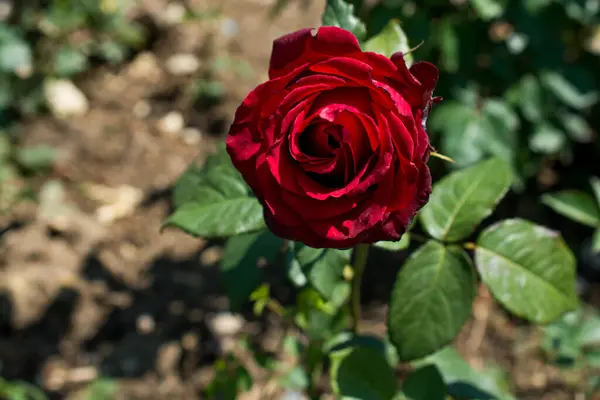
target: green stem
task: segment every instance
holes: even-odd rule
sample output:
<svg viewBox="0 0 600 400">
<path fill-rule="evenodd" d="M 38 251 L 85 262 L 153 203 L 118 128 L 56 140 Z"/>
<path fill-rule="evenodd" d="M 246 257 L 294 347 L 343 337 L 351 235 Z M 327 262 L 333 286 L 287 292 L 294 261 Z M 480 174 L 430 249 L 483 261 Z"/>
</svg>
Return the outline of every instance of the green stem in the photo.
<svg viewBox="0 0 600 400">
<path fill-rule="evenodd" d="M 358 334 L 359 330 L 360 314 L 361 316 L 360 292 L 363 274 L 367 263 L 368 254 L 369 248 L 369 244 L 358 244 L 354 250 L 354 256 L 353 275 L 351 295 L 351 309 L 353 317 L 353 331 Z"/>
</svg>

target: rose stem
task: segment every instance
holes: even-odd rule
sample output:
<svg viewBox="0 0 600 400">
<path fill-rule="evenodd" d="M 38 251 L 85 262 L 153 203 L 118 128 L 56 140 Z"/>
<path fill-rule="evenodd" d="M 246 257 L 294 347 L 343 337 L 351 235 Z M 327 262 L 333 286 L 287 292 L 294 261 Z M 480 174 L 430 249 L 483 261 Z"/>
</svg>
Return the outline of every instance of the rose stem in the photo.
<svg viewBox="0 0 600 400">
<path fill-rule="evenodd" d="M 360 297 L 360 292 L 363 274 L 367 263 L 368 254 L 369 248 L 369 244 L 359 244 L 354 249 L 354 256 L 353 275 L 351 295 L 351 309 L 353 317 L 353 330 L 357 335 L 359 332 L 359 326 L 361 310 Z"/>
</svg>

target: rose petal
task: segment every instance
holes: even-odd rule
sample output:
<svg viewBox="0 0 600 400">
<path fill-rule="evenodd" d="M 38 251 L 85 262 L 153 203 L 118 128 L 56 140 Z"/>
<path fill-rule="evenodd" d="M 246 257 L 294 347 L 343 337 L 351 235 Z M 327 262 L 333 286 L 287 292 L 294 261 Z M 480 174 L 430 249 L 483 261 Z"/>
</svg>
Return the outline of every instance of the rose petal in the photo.
<svg viewBox="0 0 600 400">
<path fill-rule="evenodd" d="M 359 57 L 362 53 L 356 37 L 349 32 L 340 27 L 320 27 L 315 35 L 313 35 L 313 30 L 309 28 L 302 29 L 279 38 L 274 41 L 273 46 L 269 69 L 269 76 L 271 80 L 285 74 L 299 65 L 307 62 L 312 63 L 329 58 L 333 56 L 340 56 Z"/>
</svg>

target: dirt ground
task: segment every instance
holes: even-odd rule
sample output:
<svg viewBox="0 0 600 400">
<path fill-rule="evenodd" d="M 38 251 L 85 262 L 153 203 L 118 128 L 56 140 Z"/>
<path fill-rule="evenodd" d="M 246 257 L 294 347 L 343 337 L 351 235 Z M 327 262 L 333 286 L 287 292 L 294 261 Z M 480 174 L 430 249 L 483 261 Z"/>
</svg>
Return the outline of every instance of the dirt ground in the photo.
<svg viewBox="0 0 600 400">
<path fill-rule="evenodd" d="M 196 399 L 211 377 L 210 364 L 222 348 L 214 316 L 226 315 L 227 303 L 219 288 L 220 244 L 195 239 L 173 229 L 159 233 L 160 224 L 170 211 L 169 195 L 174 182 L 192 160 L 203 157 L 225 133 L 236 106 L 253 86 L 265 79 L 272 39 L 300 27 L 317 26 L 324 1 L 296 2 L 272 22 L 267 19 L 271 0 L 196 0 L 196 7 L 207 12 L 220 9 L 219 17 L 205 18 L 172 26 L 163 21 L 166 0 L 146 1 L 139 16 L 153 22 L 154 38 L 145 50 L 120 69 L 99 67 L 77 82 L 90 101 L 91 109 L 86 116 L 60 120 L 47 116 L 25 122 L 21 128 L 22 145 L 47 144 L 59 149 L 60 158 L 50 179 L 38 182 L 42 190 L 39 201 L 22 203 L 1 220 L 0 265 L 0 375 L 7 379 L 24 379 L 38 384 L 57 398 L 77 399 L 83 386 L 100 376 L 116 378 L 119 384 L 118 399 Z M 510 321 L 483 292 L 476 303 L 474 317 L 456 343 L 476 368 L 491 362 L 509 369 L 520 399 L 576 399 L 576 391 L 568 389 L 564 376 L 544 364 L 536 348 L 537 332 Z M 166 72 L 164 61 L 176 53 L 192 53 L 200 58 L 200 75 L 224 83 L 226 94 L 218 103 L 199 100 L 193 89 L 198 77 L 177 77 Z M 381 305 L 390 288 L 380 273 L 367 276 L 365 325 L 382 335 L 385 310 Z M 174 133 L 164 127 L 164 116 L 173 112 L 183 116 L 185 129 Z M 245 332 L 259 332 L 265 325 L 248 317 L 241 328 Z M 277 330 L 263 337 L 278 336 Z"/>
</svg>

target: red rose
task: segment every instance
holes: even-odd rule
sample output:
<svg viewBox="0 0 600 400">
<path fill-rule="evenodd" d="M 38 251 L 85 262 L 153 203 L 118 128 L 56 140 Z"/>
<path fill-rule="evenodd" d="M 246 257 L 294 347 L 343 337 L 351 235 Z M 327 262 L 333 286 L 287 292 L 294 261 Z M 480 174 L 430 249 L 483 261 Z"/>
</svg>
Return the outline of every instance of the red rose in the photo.
<svg viewBox="0 0 600 400">
<path fill-rule="evenodd" d="M 358 41 L 350 32 L 336 27 L 323 27 L 317 30 L 303 29 L 280 38 L 274 42 L 269 71 L 269 80 L 252 91 L 238 109 L 227 139 L 227 149 L 235 166 L 241 173 L 263 205 L 266 224 L 276 235 L 319 248 L 348 248 L 360 243 L 372 243 L 383 240 L 399 240 L 416 213 L 428 200 L 431 189 L 431 178 L 427 163 L 431 147 L 424 126 L 438 76 L 438 69 L 430 63 L 420 62 L 408 69 L 401 53 L 396 53 L 389 59 L 379 54 L 361 51 Z"/>
</svg>

